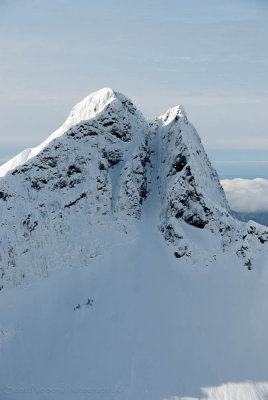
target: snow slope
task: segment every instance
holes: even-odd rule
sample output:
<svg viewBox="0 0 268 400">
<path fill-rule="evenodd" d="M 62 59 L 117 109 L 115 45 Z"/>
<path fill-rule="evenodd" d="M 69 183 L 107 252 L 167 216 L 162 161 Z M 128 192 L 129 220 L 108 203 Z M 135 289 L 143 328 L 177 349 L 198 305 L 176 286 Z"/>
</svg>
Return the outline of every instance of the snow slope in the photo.
<svg viewBox="0 0 268 400">
<path fill-rule="evenodd" d="M 268 324 L 266 309 L 268 276 L 267 271 L 268 229 L 251 221 L 247 224 L 233 219 L 216 173 L 211 166 L 195 130 L 181 107 L 175 107 L 149 124 L 128 98 L 110 89 L 103 89 L 89 96 L 76 106 L 63 126 L 38 147 L 6 164 L 1 168 L 0 211 L 1 314 L 0 327 L 0 398 L 4 400 L 117 399 L 137 400 L 192 399 L 227 400 L 268 398 L 268 349 L 266 343 Z"/>
<path fill-rule="evenodd" d="M 0 369 L 2 400 L 93 399 L 161 400 L 175 396 L 180 398 L 239 399 L 267 399 L 267 382 L 260 392 L 257 383 L 267 381 L 267 344 L 268 321 L 266 316 L 268 275 L 266 266 L 267 258 L 259 260 L 258 268 L 248 271 L 231 254 L 222 254 L 214 264 L 207 267 L 201 263 L 195 266 L 189 262 L 175 259 L 168 249 L 162 237 L 152 223 L 154 218 L 151 214 L 138 224 L 135 239 L 131 237 L 123 244 L 116 238 L 118 243 L 84 266 L 82 256 L 69 266 L 33 284 L 3 291 L 1 301 L 1 325 L 2 339 Z M 219 387 L 218 395 L 205 395 L 201 388 Z M 237 383 L 240 395 L 230 389 L 230 382 Z M 86 305 L 89 299 L 94 301 L 92 306 Z"/>
</svg>

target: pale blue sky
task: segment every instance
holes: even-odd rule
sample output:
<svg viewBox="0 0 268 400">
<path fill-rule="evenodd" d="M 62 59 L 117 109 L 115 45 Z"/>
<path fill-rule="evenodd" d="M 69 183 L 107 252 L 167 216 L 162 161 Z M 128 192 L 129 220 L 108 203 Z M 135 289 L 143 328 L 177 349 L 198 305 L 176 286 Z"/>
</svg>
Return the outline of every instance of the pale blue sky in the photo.
<svg viewBox="0 0 268 400">
<path fill-rule="evenodd" d="M 108 86 L 129 96 L 148 117 L 160 114 L 174 104 L 183 104 L 191 121 L 196 127 L 207 149 L 268 149 L 268 106 L 268 4 L 267 0 L 134 0 L 106 0 L 100 1 L 80 0 L 0 0 L 0 107 L 1 119 L 0 142 L 1 146 L 0 159 L 11 156 L 25 147 L 38 144 L 43 140 L 63 122 L 74 104 L 93 91 Z"/>
</svg>

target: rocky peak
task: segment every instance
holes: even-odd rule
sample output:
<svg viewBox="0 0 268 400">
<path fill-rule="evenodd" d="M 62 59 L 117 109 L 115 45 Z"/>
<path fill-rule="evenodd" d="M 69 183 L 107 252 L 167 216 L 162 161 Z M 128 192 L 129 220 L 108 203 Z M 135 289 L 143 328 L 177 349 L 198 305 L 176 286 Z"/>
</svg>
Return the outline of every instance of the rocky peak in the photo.
<svg viewBox="0 0 268 400">
<path fill-rule="evenodd" d="M 139 125 L 138 119 L 144 125 L 144 120 L 141 114 L 127 97 L 120 93 L 116 92 L 109 88 L 104 88 L 93 93 L 86 97 L 80 102 L 74 106 L 65 122 L 43 142 L 37 147 L 25 150 L 1 166 L 0 167 L 0 177 L 5 175 L 11 170 L 20 165 L 24 164 L 29 160 L 37 155 L 44 149 L 54 140 L 64 135 L 71 128 L 73 132 L 80 127 L 91 126 L 93 127 L 99 124 L 103 124 L 103 128 L 109 129 L 119 136 L 118 129 L 115 125 L 116 121 L 121 125 L 121 136 L 128 140 L 130 139 L 129 132 L 133 127 L 133 132 L 139 131 L 140 127 L 135 125 L 136 121 Z"/>
<path fill-rule="evenodd" d="M 186 114 L 181 106 L 176 106 L 149 125 L 142 115 L 127 97 L 110 89 L 103 89 L 88 96 L 74 107 L 64 124 L 39 146 L 25 151 L 1 167 L 0 194 L 0 265 L 2 278 L 5 282 L 20 283 L 28 276 L 47 273 L 71 262 L 82 253 L 85 264 L 107 244 L 106 239 L 113 246 L 113 231 L 127 232 L 136 220 L 141 220 L 145 212 L 143 205 L 147 202 L 155 217 L 149 222 L 158 226 L 168 244 L 172 245 L 176 258 L 187 257 L 192 261 L 198 252 L 211 260 L 214 252 L 208 240 L 205 249 L 202 240 L 195 240 L 206 232 L 215 237 L 218 248 L 227 249 L 234 241 L 238 242 L 235 251 L 248 262 L 248 247 L 243 242 L 256 239 L 261 246 L 267 242 L 267 233 L 263 233 L 261 227 L 245 235 L 245 225 L 231 217 L 225 196 L 216 172 L 211 166 L 196 130 L 188 121 Z M 105 235 L 95 235 L 100 229 L 105 229 Z"/>
<path fill-rule="evenodd" d="M 184 106 L 178 105 L 176 106 L 171 108 L 164 114 L 159 117 L 159 120 L 163 122 L 162 123 L 163 125 L 167 125 L 173 122 L 177 121 L 181 119 L 185 121 L 187 124 L 188 118 L 187 120 L 187 115 L 183 107 Z"/>
</svg>

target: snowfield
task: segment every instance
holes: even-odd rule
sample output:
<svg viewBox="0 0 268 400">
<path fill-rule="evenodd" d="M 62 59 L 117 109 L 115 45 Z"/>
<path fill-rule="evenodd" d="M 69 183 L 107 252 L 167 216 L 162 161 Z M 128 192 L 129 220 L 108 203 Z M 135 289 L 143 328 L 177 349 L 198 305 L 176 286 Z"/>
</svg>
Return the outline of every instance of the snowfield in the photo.
<svg viewBox="0 0 268 400">
<path fill-rule="evenodd" d="M 40 146 L 22 153 L 0 168 L 0 274 L 1 280 L 0 303 L 0 400 L 116 400 L 181 400 L 192 399 L 213 400 L 268 399 L 268 320 L 267 315 L 268 293 L 268 233 L 267 228 L 251 221 L 246 224 L 233 218 L 217 175 L 211 166 L 198 135 L 181 107 L 176 107 L 149 123 L 127 97 L 109 89 L 103 89 L 94 93 L 75 106 L 66 122 Z"/>
</svg>

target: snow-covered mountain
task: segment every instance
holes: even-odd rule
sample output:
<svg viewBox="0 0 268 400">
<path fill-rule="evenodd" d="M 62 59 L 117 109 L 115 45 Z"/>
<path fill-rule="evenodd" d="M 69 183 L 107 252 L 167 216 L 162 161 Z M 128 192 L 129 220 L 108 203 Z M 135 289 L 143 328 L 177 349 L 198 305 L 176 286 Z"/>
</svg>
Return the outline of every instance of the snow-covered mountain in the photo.
<svg viewBox="0 0 268 400">
<path fill-rule="evenodd" d="M 268 371 L 266 338 L 268 327 L 263 301 L 267 296 L 264 291 L 268 276 L 266 271 L 268 235 L 268 228 L 251 221 L 243 223 L 232 216 L 217 174 L 210 164 L 197 132 L 189 122 L 183 108 L 178 106 L 152 121 L 147 121 L 127 97 L 110 89 L 103 89 L 88 96 L 74 107 L 65 123 L 38 147 L 26 150 L 0 167 L 0 267 L 2 307 L 0 382 L 1 399 L 137 399 L 162 399 L 200 396 L 200 388 L 223 385 L 220 389 L 205 389 L 201 398 L 220 399 L 228 393 L 230 399 L 242 398 L 250 390 L 264 400 L 268 392 Z M 246 349 L 246 340 L 259 340 Z M 265 382 L 243 384 L 247 380 Z M 78 387 L 91 389 L 90 395 Z M 249 307 L 251 320 L 246 319 Z M 234 381 L 238 386 L 227 385 Z"/>
<path fill-rule="evenodd" d="M 232 209 L 232 215 L 236 218 L 242 221 L 247 222 L 251 220 L 253 220 L 260 224 L 267 226 L 268 226 L 268 213 L 267 211 L 261 212 L 241 212 L 233 211 Z"/>
</svg>

